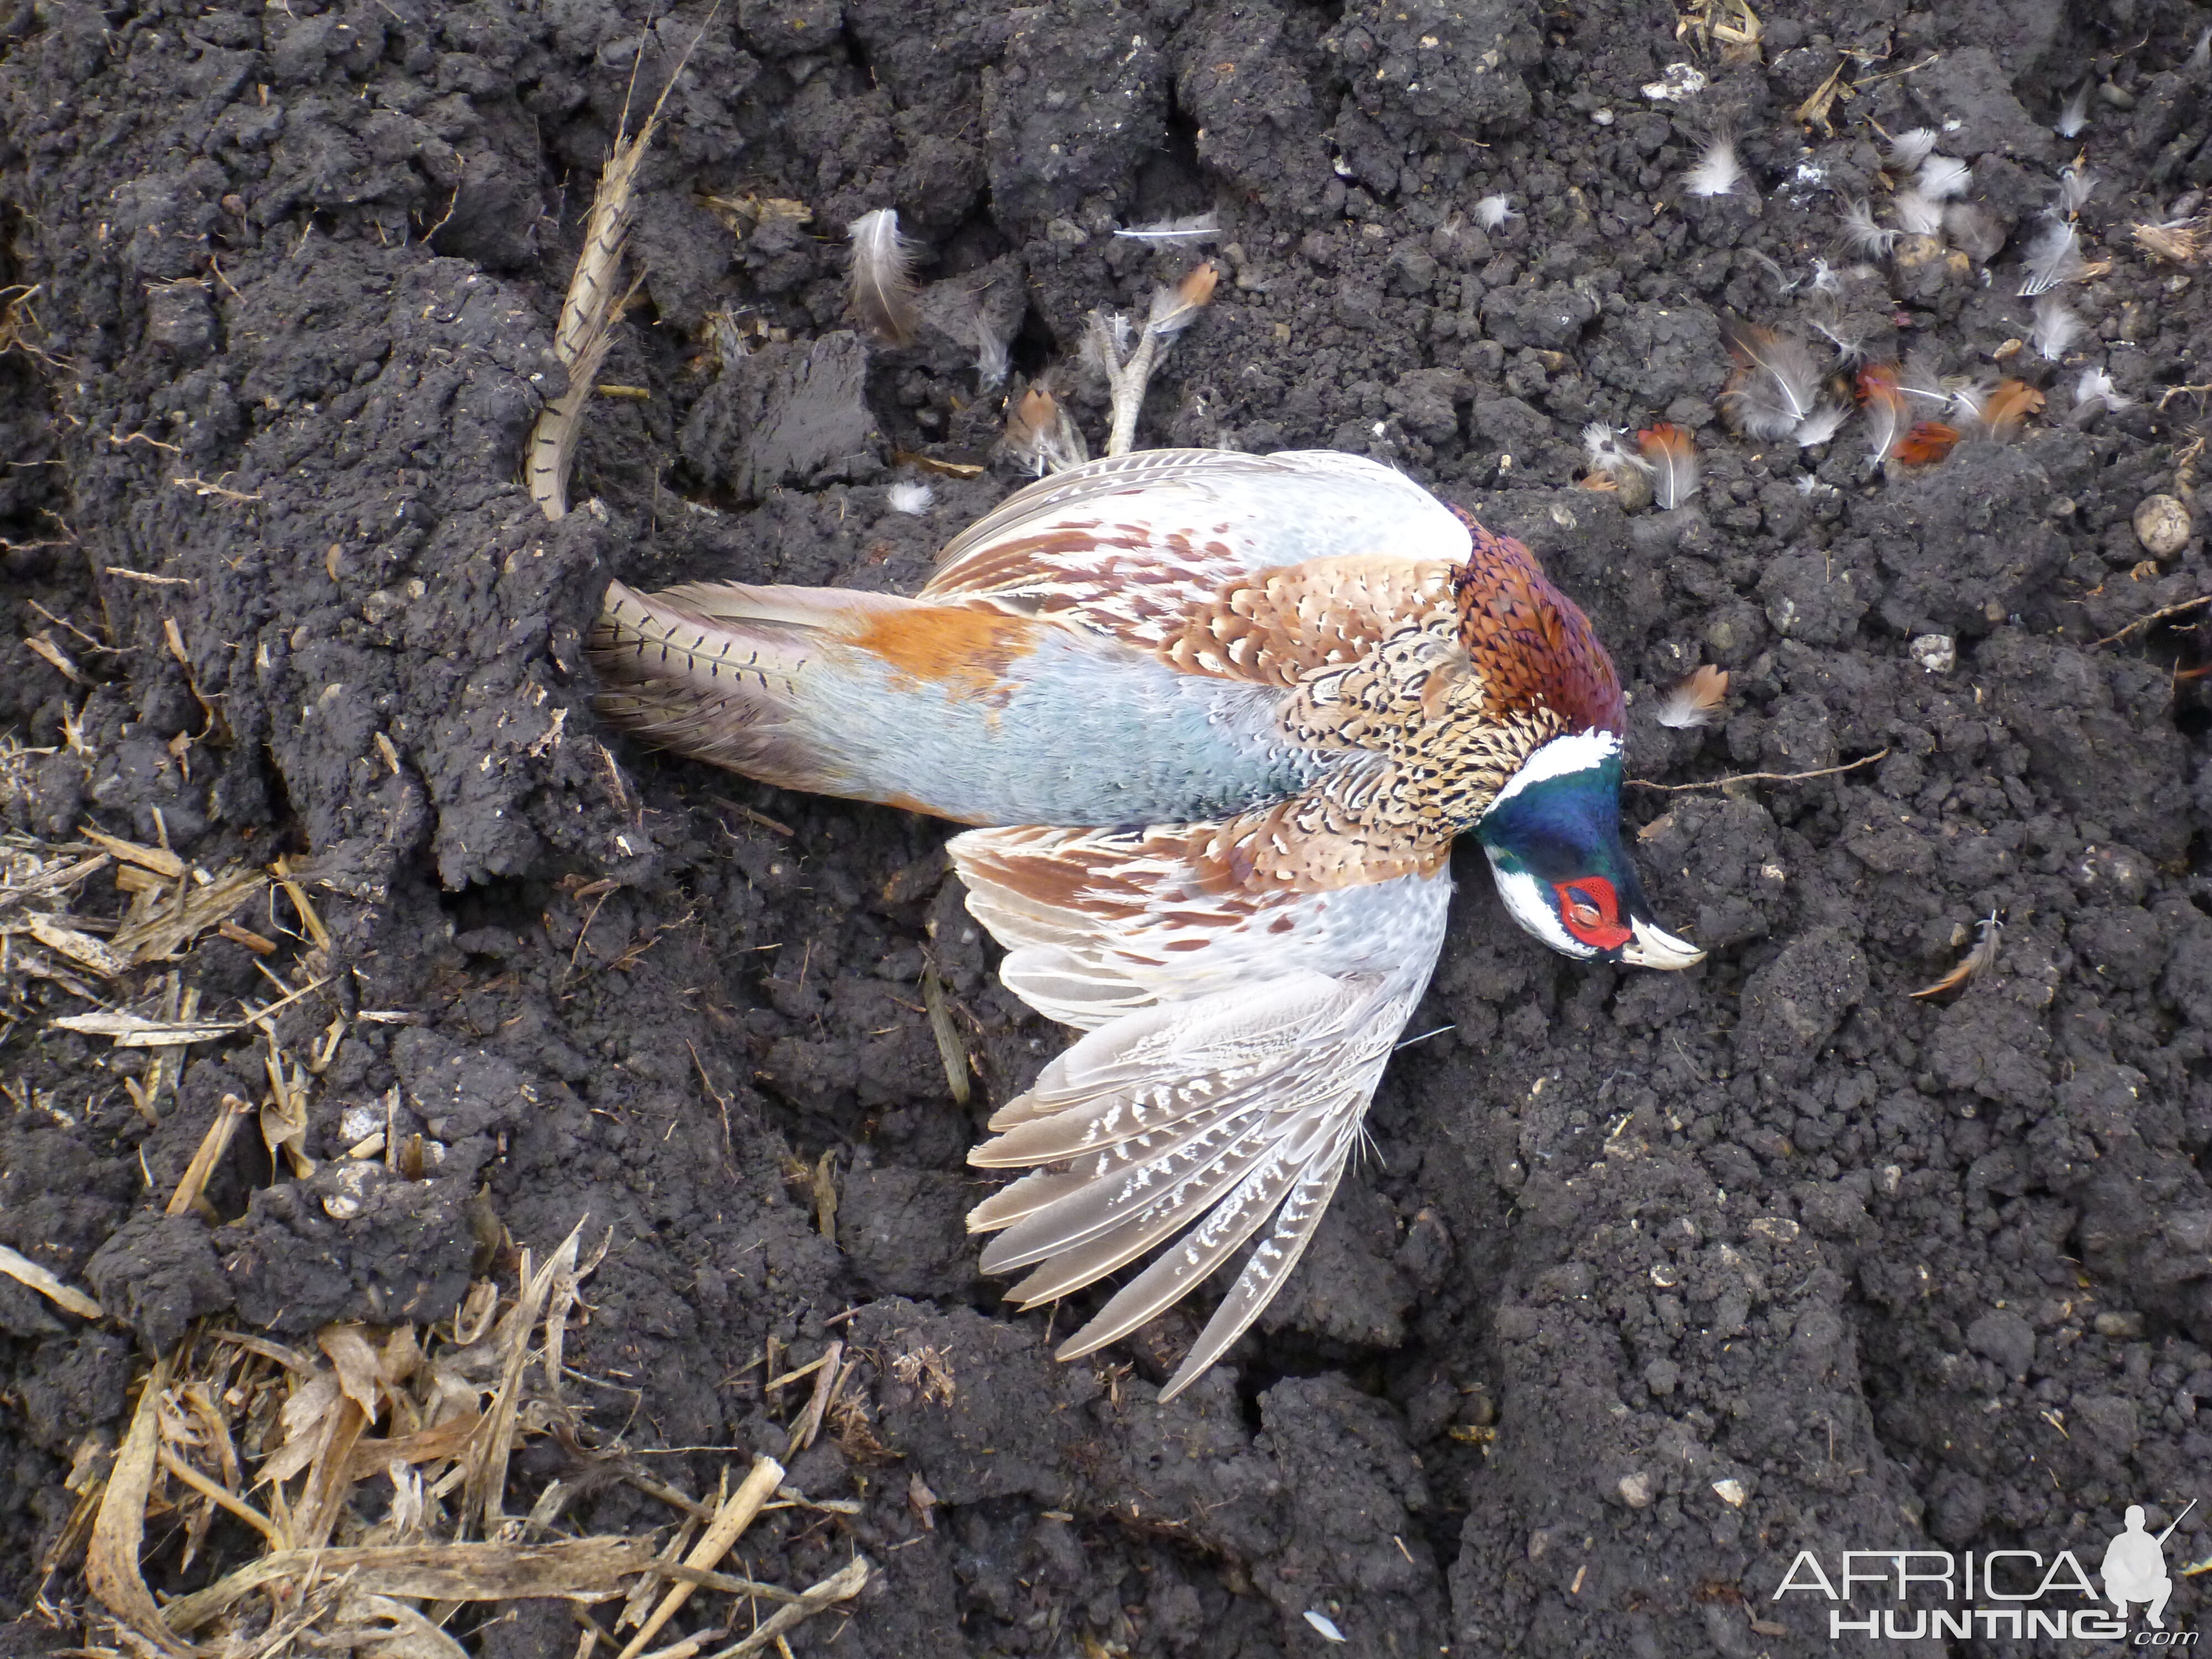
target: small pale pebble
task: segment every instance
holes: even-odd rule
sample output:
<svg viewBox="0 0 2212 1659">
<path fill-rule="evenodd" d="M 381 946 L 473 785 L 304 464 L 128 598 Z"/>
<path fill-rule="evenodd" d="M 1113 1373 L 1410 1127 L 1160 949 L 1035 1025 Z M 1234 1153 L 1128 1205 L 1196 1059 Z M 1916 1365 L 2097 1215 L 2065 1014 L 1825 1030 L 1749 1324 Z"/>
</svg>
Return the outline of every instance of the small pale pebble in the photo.
<svg viewBox="0 0 2212 1659">
<path fill-rule="evenodd" d="M 1640 1510 L 1649 1507 L 1654 1499 L 1653 1486 L 1650 1476 L 1638 1471 L 1622 1477 L 1617 1488 L 1622 1499 L 1630 1508 Z"/>
<path fill-rule="evenodd" d="M 2154 557 L 2163 559 L 2179 552 L 2191 538 L 2192 526 L 2190 514 L 2183 503 L 2172 495 L 2158 494 L 2146 497 L 2137 507 L 2133 516 L 2133 526 L 2141 545 Z"/>
<path fill-rule="evenodd" d="M 1913 660 L 1927 672 L 1943 673 L 1951 672 L 1956 666 L 1957 656 L 1955 641 L 1952 636 L 1938 635 L 1924 635 L 1912 638 L 1907 649 Z"/>
<path fill-rule="evenodd" d="M 1747 1500 L 1747 1490 L 1741 1480 L 1732 1478 L 1725 1478 L 1713 1482 L 1711 1488 L 1723 1502 L 1732 1507 L 1741 1508 Z"/>
<path fill-rule="evenodd" d="M 386 1177 L 382 1166 L 366 1163 L 348 1163 L 333 1166 L 330 1177 L 337 1190 L 324 1194 L 321 1206 L 332 1220 L 345 1221 L 356 1218 L 363 1212 L 368 1194 Z"/>
</svg>

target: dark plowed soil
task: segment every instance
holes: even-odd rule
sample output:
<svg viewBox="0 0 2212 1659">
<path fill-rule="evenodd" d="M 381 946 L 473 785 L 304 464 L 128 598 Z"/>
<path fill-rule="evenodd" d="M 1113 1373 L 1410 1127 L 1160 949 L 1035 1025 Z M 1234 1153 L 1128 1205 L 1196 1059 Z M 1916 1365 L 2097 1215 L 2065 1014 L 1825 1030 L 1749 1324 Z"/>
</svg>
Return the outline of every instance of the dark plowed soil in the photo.
<svg viewBox="0 0 2212 1659">
<path fill-rule="evenodd" d="M 2190 216 L 2212 175 L 2202 4 L 1791 0 L 1733 64 L 1658 0 L 1132 0 L 1012 9 L 948 0 L 742 0 L 652 16 L 638 1 L 25 0 L 0 12 L 0 284 L 36 289 L 0 362 L 5 830 L 52 844 L 88 824 L 217 870 L 290 857 L 331 938 L 311 959 L 286 908 L 246 911 L 288 984 L 329 977 L 277 1022 L 296 1054 L 350 1019 L 311 1091 L 305 1178 L 241 1134 L 207 1193 L 222 1224 L 159 1213 L 225 1095 L 268 1091 L 258 1033 L 201 1043 L 150 1122 L 121 1086 L 147 1057 L 47 1024 L 90 1006 L 51 980 L 12 978 L 0 1051 L 0 1240 L 100 1297 L 95 1326 L 0 1278 L 0 1610 L 22 1651 L 71 1639 L 30 1611 L 86 1437 L 114 1437 L 143 1359 L 213 1313 L 295 1340 L 331 1321 L 444 1317 L 503 1227 L 542 1252 L 586 1216 L 614 1237 L 571 1350 L 599 1440 L 620 1437 L 689 1491 L 785 1439 L 805 1387 L 763 1395 L 757 1359 L 848 1344 L 862 1407 L 793 1464 L 793 1483 L 858 1511 L 748 1540 L 759 1576 L 810 1583 L 861 1548 L 881 1569 L 852 1613 L 800 1626 L 799 1654 L 1246 1656 L 1346 1652 L 1692 1655 L 1832 1652 L 1826 1599 L 1773 1593 L 1801 1550 L 2073 1550 L 2092 1573 L 2130 1502 L 2159 1528 L 2212 1489 L 2212 1203 L 2201 1166 L 2212 1132 L 2212 787 L 2200 611 L 2148 619 L 2206 592 L 2208 270 L 2153 257 L 2130 229 Z M 1136 307 L 1208 252 L 1219 295 L 1155 383 L 1143 441 L 1373 454 L 1532 544 L 1594 617 L 1637 698 L 1631 771 L 1658 785 L 1821 769 L 1823 777 L 1630 797 L 1639 858 L 1661 915 L 1713 952 L 1680 976 L 1575 965 L 1514 931 L 1469 855 L 1452 940 L 1371 1116 L 1374 1142 L 1287 1294 L 1225 1365 L 1165 1410 L 1153 1398 L 1188 1324 L 1065 1368 L 1048 1357 L 1057 1316 L 1003 1312 L 961 1229 L 981 1123 L 1065 1038 L 1003 992 L 927 821 L 769 790 L 604 735 L 579 647 L 604 584 L 716 577 L 913 590 L 936 546 L 1015 484 L 960 317 L 971 291 L 1010 339 L 1016 383 L 1073 356 L 1092 307 Z M 1923 470 L 1870 473 L 1862 417 L 1822 447 L 1735 436 L 1720 414 L 1734 323 L 1777 325 L 1834 355 L 1814 320 L 1936 374 L 2025 377 L 2047 405 Z M 550 339 L 597 176 L 634 83 L 646 103 L 690 48 L 641 180 L 634 306 L 587 417 L 568 520 L 550 527 L 516 479 L 530 424 L 565 383 Z M 1881 137 L 1925 125 L 1972 171 L 1972 217 L 1862 266 L 1839 238 L 1852 199 L 1894 223 Z M 901 350 L 847 331 L 842 227 L 889 204 L 919 242 L 932 327 Z M 1671 513 L 1577 487 L 1584 424 L 1692 428 L 1704 487 Z M 2018 289 L 2064 164 L 2087 151 L 2077 337 L 2047 361 Z M 105 990 L 147 1012 L 172 966 L 214 1011 L 274 994 L 248 948 L 216 935 Z M 393 1131 L 432 1143 L 420 1176 L 338 1182 L 347 1115 L 397 1091 Z M 570 1613 L 532 1604 L 466 1638 L 486 1655 L 573 1651 Z M 1734 676 L 1724 717 L 1702 730 L 1656 724 L 1659 693 L 1700 662 Z M 957 1107 L 924 1006 L 933 972 L 977 1083 Z M 569 1511 L 580 1528 L 637 1531 L 668 1511 L 613 1486 Z M 1746 174 L 1735 193 L 1692 198 L 1682 174 L 1726 127 Z M 1214 210 L 1221 233 L 1200 248 L 1115 239 L 1115 227 Z M 2194 515 L 2186 544 L 2152 558 L 2132 518 L 2157 493 Z M 1996 915 L 1996 963 L 1959 992 L 1915 1001 Z M 2203 1504 L 2166 1542 L 2169 1571 L 2212 1554 Z M 2203 1581 L 2179 1578 L 2167 1624 L 2195 1629 Z M 1097 444 L 1103 397 L 1070 373 L 1070 400 Z M 121 911 L 111 871 L 77 895 L 82 916 Z M 1687 100 L 1652 96 L 1676 63 L 1710 82 Z M 2094 367 L 2128 406 L 2075 410 Z M 2088 76 L 2080 136 L 2052 125 Z"/>
</svg>

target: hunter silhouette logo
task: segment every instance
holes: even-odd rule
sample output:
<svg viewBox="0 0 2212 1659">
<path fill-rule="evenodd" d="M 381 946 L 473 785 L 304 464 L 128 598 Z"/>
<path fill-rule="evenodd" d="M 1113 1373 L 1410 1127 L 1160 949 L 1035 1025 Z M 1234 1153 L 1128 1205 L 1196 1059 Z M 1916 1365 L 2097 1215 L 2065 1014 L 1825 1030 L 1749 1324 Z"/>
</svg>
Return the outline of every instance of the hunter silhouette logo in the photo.
<svg viewBox="0 0 2212 1659">
<path fill-rule="evenodd" d="M 2131 1649 L 2195 1648 L 2200 1632 L 2167 1630 L 2165 1613 L 2175 1585 L 2165 1559 L 2165 1546 L 2197 1504 L 2193 1498 L 2160 1533 L 2151 1534 L 2143 1506 L 2132 1504 L 2124 1511 L 2123 1529 L 2106 1546 L 2094 1578 L 2073 1549 L 2044 1552 L 2017 1547 L 1963 1553 L 1929 1548 L 1849 1549 L 1825 1561 L 1813 1550 L 1800 1550 L 1770 1598 L 1787 1607 L 1800 1595 L 1826 1602 L 1830 1641 L 1857 1637 L 1881 1641 L 1919 1641 L 1935 1638 L 2125 1642 Z M 2143 1625 L 2130 1633 L 2130 1618 L 2139 1607 Z"/>
<path fill-rule="evenodd" d="M 2131 1603 L 2145 1603 L 2146 1620 L 2152 1629 L 2164 1629 L 2163 1613 L 2173 1586 L 2165 1569 L 2163 1546 L 2196 1504 L 2192 1498 L 2179 1516 L 2154 1538 L 2145 1531 L 2145 1513 L 2141 1505 L 2130 1505 L 2124 1513 L 2124 1530 L 2110 1541 L 2100 1572 L 2106 1596 L 2112 1603 L 2118 1619 L 2127 1620 Z"/>
</svg>

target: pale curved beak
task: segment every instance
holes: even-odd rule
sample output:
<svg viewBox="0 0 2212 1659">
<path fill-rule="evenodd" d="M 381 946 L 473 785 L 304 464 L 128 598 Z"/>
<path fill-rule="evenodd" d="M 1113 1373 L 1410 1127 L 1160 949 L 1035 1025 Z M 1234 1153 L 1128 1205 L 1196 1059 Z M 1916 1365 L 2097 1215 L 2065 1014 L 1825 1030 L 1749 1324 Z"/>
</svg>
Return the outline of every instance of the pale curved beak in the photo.
<svg viewBox="0 0 2212 1659">
<path fill-rule="evenodd" d="M 1683 969 L 1705 959 L 1705 951 L 1644 921 L 1632 918 L 1632 940 L 1621 949 L 1620 959 L 1627 964 L 1657 969 Z"/>
</svg>

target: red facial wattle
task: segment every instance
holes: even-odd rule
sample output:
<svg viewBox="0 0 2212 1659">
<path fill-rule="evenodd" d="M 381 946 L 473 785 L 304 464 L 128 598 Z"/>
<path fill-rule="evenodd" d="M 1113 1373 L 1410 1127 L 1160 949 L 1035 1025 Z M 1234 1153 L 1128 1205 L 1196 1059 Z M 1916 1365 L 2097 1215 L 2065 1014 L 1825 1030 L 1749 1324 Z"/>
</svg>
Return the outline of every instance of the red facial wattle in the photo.
<svg viewBox="0 0 2212 1659">
<path fill-rule="evenodd" d="M 1613 884 L 1602 877 L 1589 876 L 1555 884 L 1555 894 L 1561 923 L 1574 939 L 1597 950 L 1609 951 L 1626 945 L 1632 937 L 1632 931 L 1620 919 L 1619 899 Z"/>
</svg>

